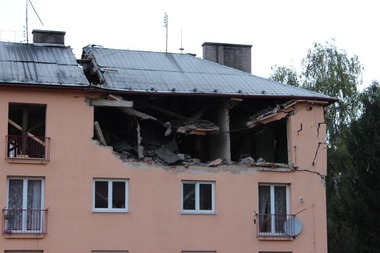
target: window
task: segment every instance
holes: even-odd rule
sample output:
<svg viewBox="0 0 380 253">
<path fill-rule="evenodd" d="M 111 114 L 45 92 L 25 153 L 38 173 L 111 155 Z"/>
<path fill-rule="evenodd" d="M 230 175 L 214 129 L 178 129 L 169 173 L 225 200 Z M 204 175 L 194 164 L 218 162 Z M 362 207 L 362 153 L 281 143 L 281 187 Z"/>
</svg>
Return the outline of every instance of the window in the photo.
<svg viewBox="0 0 380 253">
<path fill-rule="evenodd" d="M 183 251 L 180 253 L 216 253 L 216 251 Z"/>
<path fill-rule="evenodd" d="M 259 235 L 270 236 L 285 236 L 284 228 L 284 224 L 287 219 L 290 218 L 289 211 L 289 185 L 259 185 L 259 221 L 258 225 Z"/>
<path fill-rule="evenodd" d="M 128 253 L 128 251 L 123 250 L 119 251 L 107 250 L 94 250 L 90 252 L 93 253 Z"/>
<path fill-rule="evenodd" d="M 199 182 L 183 181 L 182 184 L 182 212 L 185 213 L 207 214 L 211 214 L 215 213 L 215 182 Z"/>
<path fill-rule="evenodd" d="M 33 178 L 9 178 L 8 181 L 7 207 L 4 211 L 4 234 L 41 234 L 46 232 L 44 226 L 45 214 L 46 210 L 43 210 L 44 184 L 44 180 Z"/>
<path fill-rule="evenodd" d="M 5 250 L 5 253 L 43 253 L 43 251 L 41 250 Z"/>
<path fill-rule="evenodd" d="M 46 128 L 45 123 L 46 105 L 40 104 L 31 104 L 9 103 L 8 122 L 7 149 L 7 157 L 9 161 L 20 160 L 32 160 L 47 161 L 49 158 L 49 138 L 45 136 L 45 130 Z"/>
<path fill-rule="evenodd" d="M 180 253 L 216 253 L 216 251 L 183 251 Z"/>
<path fill-rule="evenodd" d="M 259 253 L 291 253 L 293 252 L 287 251 L 259 251 Z"/>
<path fill-rule="evenodd" d="M 95 179 L 93 186 L 94 187 L 93 192 L 93 210 L 96 212 L 128 212 L 128 180 L 117 180 L 99 179 Z"/>
<path fill-rule="evenodd" d="M 259 251 L 259 253 L 293 253 L 289 251 L 284 252 L 286 251 Z"/>
</svg>

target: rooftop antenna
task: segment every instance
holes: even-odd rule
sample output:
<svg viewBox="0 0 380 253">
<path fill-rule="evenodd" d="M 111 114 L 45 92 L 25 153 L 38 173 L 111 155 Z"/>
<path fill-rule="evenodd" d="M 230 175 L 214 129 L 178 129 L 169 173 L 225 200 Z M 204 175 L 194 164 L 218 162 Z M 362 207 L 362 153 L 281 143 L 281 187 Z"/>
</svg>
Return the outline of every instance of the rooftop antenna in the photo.
<svg viewBox="0 0 380 253">
<path fill-rule="evenodd" d="M 182 28 L 181 31 L 181 47 L 179 49 L 181 52 L 182 53 L 184 49 L 183 47 L 182 40 Z"/>
<path fill-rule="evenodd" d="M 168 49 L 168 16 L 165 12 L 164 14 L 164 26 L 166 29 L 166 53 Z"/>
<path fill-rule="evenodd" d="M 43 25 L 43 23 L 37 12 L 32 3 L 31 0 L 26 0 L 26 27 L 25 25 L 26 31 L 26 40 L 27 44 L 29 40 L 28 38 L 29 36 L 28 23 L 28 4 L 29 2 L 32 7 L 41 24 Z"/>
</svg>

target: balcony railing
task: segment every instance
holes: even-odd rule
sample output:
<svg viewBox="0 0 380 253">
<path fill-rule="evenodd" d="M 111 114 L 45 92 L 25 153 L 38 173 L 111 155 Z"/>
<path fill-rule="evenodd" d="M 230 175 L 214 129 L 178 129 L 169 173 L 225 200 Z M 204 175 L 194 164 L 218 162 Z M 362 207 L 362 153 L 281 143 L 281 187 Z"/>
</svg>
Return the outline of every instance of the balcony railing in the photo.
<svg viewBox="0 0 380 253">
<path fill-rule="evenodd" d="M 48 215 L 47 209 L 2 209 L 2 233 L 8 235 L 18 234 L 22 235 L 29 234 L 47 234 L 47 213 Z"/>
<path fill-rule="evenodd" d="M 50 157 L 50 147 L 49 149 L 50 141 L 50 137 L 38 137 L 30 134 L 28 135 L 10 135 L 6 136 L 6 158 L 10 161 L 35 161 L 43 163 L 49 161 Z"/>
<path fill-rule="evenodd" d="M 291 214 L 257 214 L 257 222 L 256 220 L 258 237 L 263 238 L 290 238 L 295 237 L 297 229 L 294 222 L 295 216 Z"/>
</svg>

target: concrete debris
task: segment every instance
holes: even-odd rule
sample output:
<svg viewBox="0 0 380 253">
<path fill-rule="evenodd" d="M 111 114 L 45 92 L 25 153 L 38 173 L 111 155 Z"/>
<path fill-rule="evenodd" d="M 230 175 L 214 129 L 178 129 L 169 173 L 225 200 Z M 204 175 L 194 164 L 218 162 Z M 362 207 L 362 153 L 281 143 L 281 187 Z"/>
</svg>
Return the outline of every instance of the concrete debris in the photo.
<svg viewBox="0 0 380 253">
<path fill-rule="evenodd" d="M 260 157 L 257 161 L 257 163 L 265 163 L 265 160 L 264 159 Z"/>
<path fill-rule="evenodd" d="M 223 162 L 223 160 L 219 158 L 215 160 L 214 160 L 207 164 L 209 165 L 206 166 L 211 167 L 216 167 L 222 164 Z"/>
<path fill-rule="evenodd" d="M 242 158 L 239 162 L 239 164 L 248 166 L 252 166 L 255 162 L 255 160 L 251 157 L 244 157 L 246 158 Z"/>
<path fill-rule="evenodd" d="M 196 120 L 198 121 L 194 121 L 184 122 L 182 126 L 180 126 L 177 130 L 178 133 L 181 133 L 187 135 L 198 135 L 215 134 L 219 133 L 219 127 L 217 126 L 213 123 L 209 121 L 205 120 Z"/>
<path fill-rule="evenodd" d="M 296 104 L 298 102 L 294 100 L 291 100 L 279 105 L 276 105 L 276 107 L 269 107 L 256 113 L 250 117 L 249 118 L 249 119 L 246 123 L 247 127 L 250 128 L 256 127 L 258 125 L 268 123 L 272 120 L 269 120 L 268 119 L 273 117 L 279 113 L 284 113 L 283 118 L 286 114 L 290 112 L 289 108 Z M 269 121 L 264 123 L 264 119 Z"/>
<path fill-rule="evenodd" d="M 156 149 L 155 152 L 160 159 L 162 159 L 165 163 L 170 164 L 176 164 L 180 159 L 177 154 L 176 154 L 166 147 L 163 147 Z"/>
<path fill-rule="evenodd" d="M 131 151 L 133 148 L 125 141 L 118 141 L 113 143 L 112 144 L 113 150 L 119 153 L 122 153 L 124 151 Z"/>
</svg>

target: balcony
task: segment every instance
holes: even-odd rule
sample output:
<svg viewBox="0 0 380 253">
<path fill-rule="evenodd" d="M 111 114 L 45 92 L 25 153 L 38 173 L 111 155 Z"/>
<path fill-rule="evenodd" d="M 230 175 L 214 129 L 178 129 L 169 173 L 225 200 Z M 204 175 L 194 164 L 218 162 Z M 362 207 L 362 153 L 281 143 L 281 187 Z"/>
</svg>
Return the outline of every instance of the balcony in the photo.
<svg viewBox="0 0 380 253">
<path fill-rule="evenodd" d="M 26 135 L 10 135 L 6 136 L 6 158 L 9 162 L 22 163 L 47 163 L 50 158 L 50 137 L 38 137 L 31 134 Z"/>
<path fill-rule="evenodd" d="M 292 214 L 257 214 L 257 221 L 255 220 L 257 227 L 257 234 L 259 239 L 288 240 L 293 239 L 300 233 L 302 229 L 302 225 L 300 221 Z"/>
<path fill-rule="evenodd" d="M 26 236 L 30 235 L 34 237 L 37 236 L 42 236 L 47 234 L 47 219 L 48 209 L 2 209 L 2 234 L 6 236 L 13 236 L 15 235 Z"/>
</svg>

